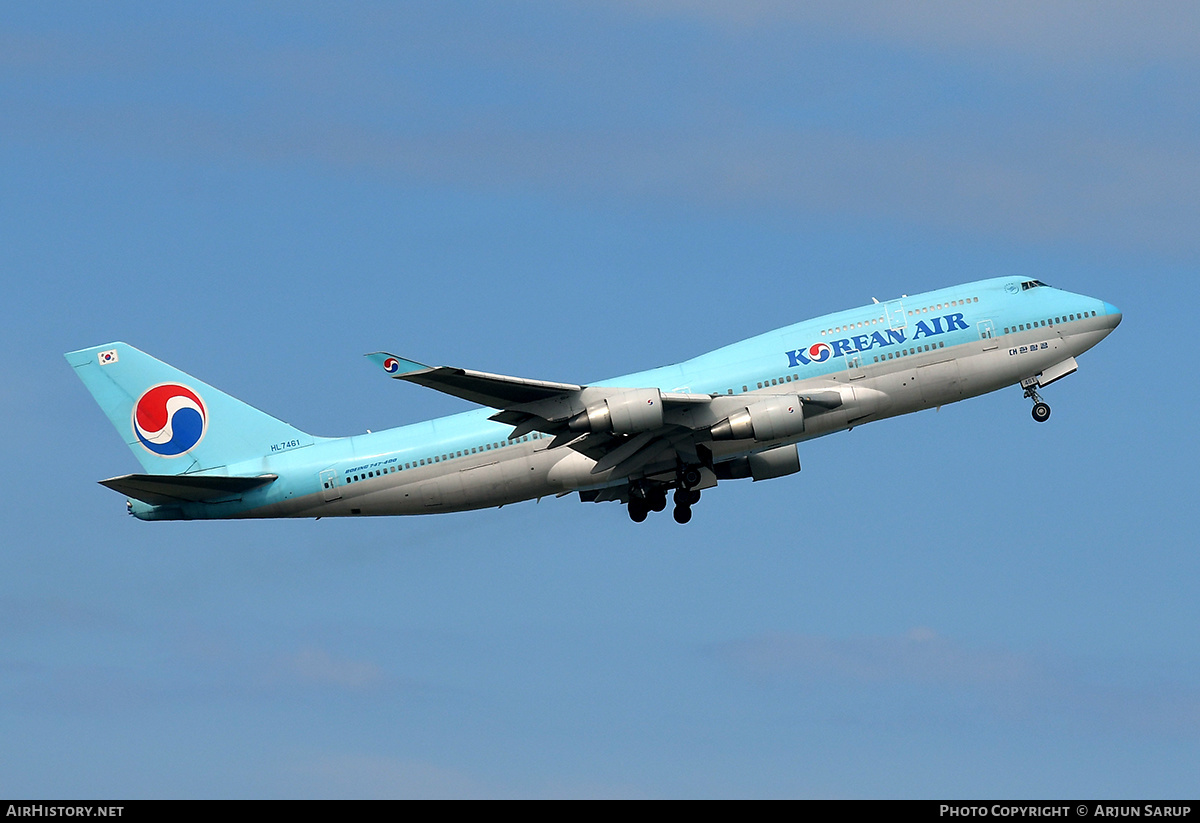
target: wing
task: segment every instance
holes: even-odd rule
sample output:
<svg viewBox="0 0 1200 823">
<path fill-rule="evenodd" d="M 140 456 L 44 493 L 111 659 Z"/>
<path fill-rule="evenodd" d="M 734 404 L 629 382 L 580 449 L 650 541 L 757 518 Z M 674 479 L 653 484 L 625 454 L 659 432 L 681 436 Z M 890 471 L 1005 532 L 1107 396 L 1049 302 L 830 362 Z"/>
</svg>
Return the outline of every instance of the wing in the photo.
<svg viewBox="0 0 1200 823">
<path fill-rule="evenodd" d="M 432 367 L 382 352 L 368 354 L 368 359 L 378 364 L 392 377 L 425 386 L 478 404 L 500 409 L 515 405 L 531 403 L 581 391 L 584 387 L 578 385 L 525 379 L 451 367 Z"/>
<path fill-rule="evenodd" d="M 661 391 L 656 388 L 601 387 L 520 378 L 446 366 L 432 367 L 384 352 L 366 355 L 395 379 L 404 380 L 499 410 L 491 420 L 514 426 L 512 439 L 535 430 L 553 436 L 549 448 L 568 446 L 597 460 L 593 474 L 613 469 L 615 477 L 631 474 L 651 463 L 674 459 L 679 450 L 689 463 L 702 462 L 693 445 L 707 438 L 707 431 L 716 420 L 707 412 L 715 397 L 711 395 Z"/>
<path fill-rule="evenodd" d="M 738 453 L 794 441 L 805 429 L 805 420 L 843 407 L 843 388 L 835 383 L 807 386 L 807 392 L 734 396 L 668 392 L 652 387 L 591 386 L 527 379 L 449 367 L 432 367 L 379 351 L 367 356 L 393 378 L 409 381 L 498 410 L 489 419 L 514 426 L 510 439 L 535 431 L 551 435 L 550 449 L 566 446 L 595 460 L 591 474 L 610 472 L 611 479 L 663 476 L 690 467 L 706 467 L 714 471 L 710 482 L 715 484 L 714 445 L 718 441 L 741 441 L 750 448 L 735 447 L 724 451 L 731 458 Z M 765 477 L 772 469 L 760 467 Z"/>
</svg>

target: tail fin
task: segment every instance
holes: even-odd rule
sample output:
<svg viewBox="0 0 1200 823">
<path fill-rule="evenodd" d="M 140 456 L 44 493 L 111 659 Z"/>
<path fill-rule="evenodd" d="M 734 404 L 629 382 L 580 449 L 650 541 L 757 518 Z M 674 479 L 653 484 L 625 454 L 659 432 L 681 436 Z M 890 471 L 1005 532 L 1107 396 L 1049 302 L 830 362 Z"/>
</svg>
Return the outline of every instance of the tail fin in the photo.
<svg viewBox="0 0 1200 823">
<path fill-rule="evenodd" d="M 314 438 L 124 343 L 117 342 L 65 354 L 66 358 L 148 474 L 174 475 L 208 470 L 313 443 Z"/>
</svg>

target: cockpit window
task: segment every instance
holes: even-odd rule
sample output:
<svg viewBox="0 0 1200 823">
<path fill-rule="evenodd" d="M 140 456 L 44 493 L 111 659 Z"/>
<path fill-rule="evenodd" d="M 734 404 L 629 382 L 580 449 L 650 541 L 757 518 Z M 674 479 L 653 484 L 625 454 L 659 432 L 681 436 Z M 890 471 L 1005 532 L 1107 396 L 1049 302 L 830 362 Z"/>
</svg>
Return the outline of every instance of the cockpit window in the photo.
<svg viewBox="0 0 1200 823">
<path fill-rule="evenodd" d="M 1039 287 L 1046 287 L 1048 285 L 1038 280 L 1029 280 L 1031 281 L 1026 281 L 1021 284 L 1022 290 L 1026 290 Z"/>
</svg>

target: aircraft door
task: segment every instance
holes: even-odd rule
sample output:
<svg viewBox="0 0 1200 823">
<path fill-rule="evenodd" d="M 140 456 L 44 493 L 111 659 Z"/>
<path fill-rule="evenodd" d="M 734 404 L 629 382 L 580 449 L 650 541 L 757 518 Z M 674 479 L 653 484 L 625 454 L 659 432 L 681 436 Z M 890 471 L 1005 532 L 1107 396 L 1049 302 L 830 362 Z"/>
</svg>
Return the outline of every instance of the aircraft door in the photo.
<svg viewBox="0 0 1200 823">
<path fill-rule="evenodd" d="M 994 324 L 992 320 L 988 319 L 978 322 L 977 327 L 979 333 L 980 339 L 984 341 L 983 351 L 989 351 L 998 348 L 998 342 L 995 337 Z"/>
<path fill-rule="evenodd" d="M 332 469 L 327 469 L 320 472 L 319 477 L 322 486 L 323 496 L 325 501 L 331 501 L 341 498 L 340 488 L 337 482 L 336 470 Z"/>
<path fill-rule="evenodd" d="M 845 357 L 849 380 L 855 380 L 864 377 L 862 366 L 862 359 L 863 355 L 859 352 L 846 352 Z"/>
<path fill-rule="evenodd" d="M 904 308 L 901 300 L 895 300 L 886 304 L 886 310 L 889 327 L 893 329 L 902 329 L 907 326 L 907 322 Z"/>
</svg>

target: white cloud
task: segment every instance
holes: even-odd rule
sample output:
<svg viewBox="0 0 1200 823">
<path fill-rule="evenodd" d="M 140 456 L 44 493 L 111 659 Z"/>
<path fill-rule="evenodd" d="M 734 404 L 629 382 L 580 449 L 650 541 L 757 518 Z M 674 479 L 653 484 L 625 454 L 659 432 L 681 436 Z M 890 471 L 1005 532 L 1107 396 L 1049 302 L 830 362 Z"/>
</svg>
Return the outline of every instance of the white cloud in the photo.
<svg viewBox="0 0 1200 823">
<path fill-rule="evenodd" d="M 787 633 L 768 634 L 720 644 L 715 651 L 735 671 L 759 683 L 804 689 L 821 686 L 892 691 L 914 686 L 925 689 L 934 714 L 964 695 L 1000 716 L 1025 719 L 1035 718 L 1108 733 L 1114 728 L 1137 734 L 1191 739 L 1200 729 L 1200 692 L 1194 683 L 1181 683 L 1174 672 L 1167 674 L 1140 665 L 1131 677 L 1118 666 L 1072 660 L 1067 656 L 1030 655 L 998 647 L 979 648 L 942 636 L 927 627 L 916 627 L 899 636 L 833 638 Z"/>
<path fill-rule="evenodd" d="M 278 667 L 280 671 L 310 683 L 333 686 L 353 690 L 361 690 L 375 687 L 383 682 L 384 676 L 382 669 L 372 662 L 336 657 L 323 649 L 308 647 L 294 654 L 280 658 Z"/>
<path fill-rule="evenodd" d="M 620 4 L 635 13 L 697 17 L 719 25 L 758 28 L 785 25 L 823 29 L 846 36 L 863 37 L 909 47 L 978 55 L 1003 52 L 1013 56 L 1045 62 L 1086 64 L 1099 59 L 1117 59 L 1141 62 L 1195 58 L 1200 39 L 1200 6 L 1184 0 L 1137 4 L 1112 0 L 1007 0 L 1003 2 L 959 2 L 955 0 L 911 0 L 902 3 L 889 0 L 833 0 L 799 3 L 784 0 L 631 0 Z"/>
<path fill-rule="evenodd" d="M 805 680 L 840 679 L 871 683 L 894 682 L 960 686 L 994 686 L 1043 680 L 1044 676 L 1028 659 L 1004 650 L 975 650 L 942 637 L 925 627 L 911 629 L 905 636 L 836 639 L 794 634 L 771 634 L 721 645 L 721 655 L 735 664 L 739 669 L 756 677 L 780 677 Z"/>
<path fill-rule="evenodd" d="M 458 771 L 418 760 L 359 754 L 327 754 L 308 759 L 293 768 L 303 778 L 308 786 L 324 797 L 358 797 L 415 799 L 480 798 L 499 796 L 494 790 L 487 789 L 478 781 Z"/>
<path fill-rule="evenodd" d="M 290 770 L 304 781 L 297 793 L 329 797 L 435 799 L 542 798 L 626 798 L 647 796 L 644 790 L 633 785 L 604 783 L 592 780 L 576 781 L 557 779 L 545 783 L 535 780 L 516 785 L 504 785 L 474 776 L 458 769 L 411 758 L 355 753 L 329 753 L 300 758 Z"/>
<path fill-rule="evenodd" d="M 758 210 L 797 220 L 848 217 L 1019 242 L 1076 242 L 1100 247 L 1194 255 L 1200 248 L 1194 228 L 1200 212 L 1200 153 L 1187 112 L 1200 84 L 1200 5 L 1088 3 L 820 3 L 641 0 L 613 5 L 621 14 L 601 16 L 606 36 L 580 40 L 578 50 L 562 49 L 589 19 L 549 13 L 543 34 L 519 37 L 521 48 L 471 50 L 487 40 L 454 16 L 384 17 L 368 51 L 334 37 L 309 47 L 272 45 L 251 32 L 154 30 L 155 37 L 9 36 L 19 57 L 7 66 L 14 76 L 0 134 L 41 143 L 50 135 L 186 160 L 247 159 L 271 165 L 318 164 L 379 180 L 492 190 L 537 191 L 554 198 L 607 197 L 654 205 Z M 886 40 L 921 65 L 871 58 L 872 44 Z M 831 67 L 803 49 L 853 52 L 848 64 Z M 1146 77 L 1130 68 L 1173 59 L 1173 75 Z M 97 86 L 87 97 L 54 93 L 84 82 Z M 641 27 L 635 36 L 619 24 L 631 18 L 667 24 Z M 419 51 L 380 48 L 388 32 Z M 61 53 L 88 55 L 60 66 L 44 56 Z M 707 37 L 679 21 L 712 21 Z M 498 15 L 516 37 L 520 15 Z M 369 14 L 343 25 L 366 28 Z"/>
</svg>

